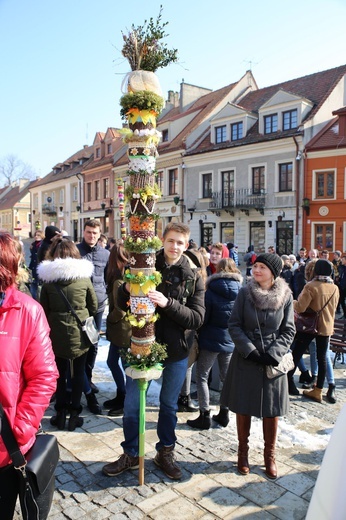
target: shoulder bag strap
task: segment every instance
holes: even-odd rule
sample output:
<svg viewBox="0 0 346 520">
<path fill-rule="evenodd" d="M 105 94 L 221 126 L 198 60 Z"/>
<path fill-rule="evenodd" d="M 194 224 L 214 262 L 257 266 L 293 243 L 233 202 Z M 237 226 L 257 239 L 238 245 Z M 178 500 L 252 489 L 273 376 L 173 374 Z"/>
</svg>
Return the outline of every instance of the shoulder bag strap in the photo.
<svg viewBox="0 0 346 520">
<path fill-rule="evenodd" d="M 4 443 L 9 454 L 16 469 L 20 469 L 26 466 L 26 462 L 25 458 L 21 452 L 18 445 L 7 417 L 4 411 L 2 404 L 0 403 L 1 429 L 1 435 Z"/>
<path fill-rule="evenodd" d="M 265 353 L 265 350 L 263 338 L 260 325 L 259 322 L 257 311 L 257 309 L 255 306 L 256 321 L 257 319 L 258 328 L 260 335 L 262 348 L 264 353 Z"/>
<path fill-rule="evenodd" d="M 70 311 L 77 321 L 78 325 L 82 328 L 83 327 L 83 323 L 82 322 L 78 316 L 75 311 L 72 307 L 69 301 L 59 285 L 58 284 L 54 284 L 54 286 L 61 296 L 62 298 L 65 302 L 68 310 Z"/>
<path fill-rule="evenodd" d="M 334 292 L 330 297 L 326 303 L 320 310 L 321 311 L 316 311 L 318 315 L 319 315 L 328 304 L 331 300 L 335 294 L 337 290 L 337 287 L 334 291 Z"/>
</svg>

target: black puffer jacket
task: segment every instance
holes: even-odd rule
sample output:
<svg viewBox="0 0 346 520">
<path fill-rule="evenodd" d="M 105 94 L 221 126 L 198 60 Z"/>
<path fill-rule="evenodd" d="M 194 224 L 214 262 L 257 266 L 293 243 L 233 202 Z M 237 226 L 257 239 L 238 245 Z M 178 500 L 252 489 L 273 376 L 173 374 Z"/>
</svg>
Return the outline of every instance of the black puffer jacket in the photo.
<svg viewBox="0 0 346 520">
<path fill-rule="evenodd" d="M 167 345 L 168 361 L 177 361 L 188 357 L 187 337 L 190 330 L 197 330 L 203 324 L 205 312 L 204 295 L 204 285 L 201 276 L 195 273 L 190 264 L 189 260 L 183 255 L 179 261 L 173 265 L 167 265 L 164 258 L 163 249 L 157 254 L 156 261 L 156 270 L 162 274 L 162 282 L 156 289 L 163 293 L 169 300 L 168 305 L 164 308 L 157 307 L 157 312 L 160 316 L 155 325 L 155 331 L 156 339 L 159 343 Z M 129 294 L 125 288 L 125 283 L 119 288 L 118 295 L 118 303 L 121 308 L 126 309 L 129 301 Z M 195 280 L 195 285 L 193 293 L 191 296 L 186 295 L 186 282 L 189 280 Z"/>
<path fill-rule="evenodd" d="M 107 300 L 107 295 L 105 279 L 109 256 L 109 251 L 98 245 L 91 247 L 84 240 L 80 243 L 76 245 L 82 257 L 83 258 L 90 261 L 94 267 L 94 271 L 91 279 L 98 301 L 98 312 L 103 311 L 105 308 Z"/>
</svg>

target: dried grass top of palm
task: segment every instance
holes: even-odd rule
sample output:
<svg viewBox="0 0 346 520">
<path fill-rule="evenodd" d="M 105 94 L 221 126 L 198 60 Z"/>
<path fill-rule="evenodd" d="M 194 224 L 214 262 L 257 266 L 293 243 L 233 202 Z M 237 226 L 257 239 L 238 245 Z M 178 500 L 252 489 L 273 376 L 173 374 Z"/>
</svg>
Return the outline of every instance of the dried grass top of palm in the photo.
<svg viewBox="0 0 346 520">
<path fill-rule="evenodd" d="M 132 71 L 137 70 L 142 70 L 154 72 L 158 69 L 166 67 L 171 63 L 177 62 L 178 49 L 168 49 L 167 44 L 161 41 L 169 35 L 164 31 L 169 22 L 162 22 L 162 6 L 161 4 L 159 13 L 155 21 L 152 17 L 148 20 L 144 20 L 144 24 L 136 27 L 132 24 L 131 28 L 127 34 L 122 33 L 124 44 L 122 50 L 122 54 L 128 61 Z"/>
</svg>

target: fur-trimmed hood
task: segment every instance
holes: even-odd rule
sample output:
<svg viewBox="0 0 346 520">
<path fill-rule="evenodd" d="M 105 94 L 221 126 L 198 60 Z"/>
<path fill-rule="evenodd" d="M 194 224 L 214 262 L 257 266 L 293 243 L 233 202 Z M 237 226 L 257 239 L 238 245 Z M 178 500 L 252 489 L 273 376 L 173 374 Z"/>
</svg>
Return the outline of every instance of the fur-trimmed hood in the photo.
<svg viewBox="0 0 346 520">
<path fill-rule="evenodd" d="M 47 283 L 51 283 L 59 281 L 69 281 L 86 278 L 90 278 L 92 276 L 94 268 L 93 264 L 89 261 L 85 259 L 66 258 L 66 259 L 58 258 L 52 261 L 46 260 L 39 264 L 37 270 L 39 279 Z"/>
<path fill-rule="evenodd" d="M 226 279 L 230 279 L 240 283 L 241 285 L 243 282 L 243 278 L 241 274 L 239 273 L 235 273 L 222 271 L 218 273 L 214 273 L 214 274 L 209 276 L 206 281 L 206 289 L 210 283 L 218 279 L 222 278 Z"/>
<path fill-rule="evenodd" d="M 258 283 L 252 278 L 249 279 L 244 289 L 246 292 L 250 303 L 254 305 L 257 308 L 263 310 L 268 309 L 273 310 L 277 310 L 283 306 L 288 300 L 292 294 L 291 290 L 285 280 L 279 277 L 275 279 L 275 280 L 271 288 L 267 290 L 262 289 Z"/>
</svg>

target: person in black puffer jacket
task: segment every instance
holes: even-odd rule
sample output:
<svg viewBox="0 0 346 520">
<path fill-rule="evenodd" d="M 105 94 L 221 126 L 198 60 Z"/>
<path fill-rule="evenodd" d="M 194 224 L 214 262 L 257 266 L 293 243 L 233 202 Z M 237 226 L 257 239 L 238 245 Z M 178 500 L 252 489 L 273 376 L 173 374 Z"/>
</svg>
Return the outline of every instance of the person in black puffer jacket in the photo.
<svg viewBox="0 0 346 520">
<path fill-rule="evenodd" d="M 198 329 L 203 323 L 205 311 L 204 300 L 204 285 L 201 277 L 196 275 L 191 267 L 188 258 L 182 253 L 187 249 L 190 231 L 188 226 L 182 223 L 170 222 L 163 232 L 163 249 L 156 256 L 156 270 L 162 274 L 162 281 L 155 290 L 150 290 L 147 295 L 156 306 L 156 310 L 160 317 L 155 323 L 155 335 L 158 342 L 167 346 L 168 357 L 164 362 L 157 429 L 158 441 L 156 445 L 157 453 L 153 461 L 170 479 L 181 479 L 182 473 L 175 461 L 174 450 L 176 440 L 175 429 L 177 421 L 178 399 L 179 393 L 185 378 L 188 362 L 187 331 Z M 123 422 L 124 438 L 122 445 L 124 452 L 119 459 L 103 467 L 103 473 L 109 476 L 116 476 L 126 470 L 138 468 L 139 460 L 139 387 L 137 381 L 127 375 Z M 129 287 L 124 284 L 118 289 L 118 303 L 120 308 L 127 310 L 129 299 Z M 193 288 L 191 282 L 195 282 Z M 191 287 L 191 291 L 186 290 Z"/>
</svg>

